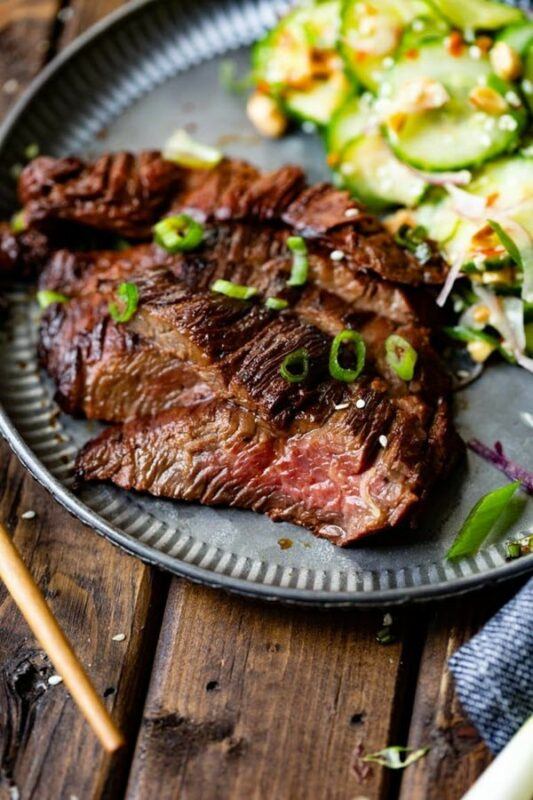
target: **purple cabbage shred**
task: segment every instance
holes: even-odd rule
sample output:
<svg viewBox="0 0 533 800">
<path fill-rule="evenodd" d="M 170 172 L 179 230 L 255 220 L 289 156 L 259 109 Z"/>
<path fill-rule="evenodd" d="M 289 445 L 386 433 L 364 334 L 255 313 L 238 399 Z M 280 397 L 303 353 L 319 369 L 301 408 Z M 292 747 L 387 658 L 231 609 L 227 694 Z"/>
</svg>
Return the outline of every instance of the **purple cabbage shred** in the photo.
<svg viewBox="0 0 533 800">
<path fill-rule="evenodd" d="M 502 444 L 498 440 L 492 449 L 475 438 L 467 442 L 467 446 L 480 457 L 491 463 L 498 469 L 508 476 L 511 480 L 520 481 L 522 489 L 530 494 L 533 494 L 533 473 L 510 459 L 506 456 Z"/>
</svg>

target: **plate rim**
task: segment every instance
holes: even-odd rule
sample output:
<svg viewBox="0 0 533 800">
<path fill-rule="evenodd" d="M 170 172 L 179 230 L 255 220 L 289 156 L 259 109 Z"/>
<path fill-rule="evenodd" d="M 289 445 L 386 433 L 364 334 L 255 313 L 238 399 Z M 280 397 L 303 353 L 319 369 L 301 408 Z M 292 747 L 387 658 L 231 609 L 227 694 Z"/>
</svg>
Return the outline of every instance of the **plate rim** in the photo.
<svg viewBox="0 0 533 800">
<path fill-rule="evenodd" d="M 21 463 L 37 482 L 62 506 L 73 516 L 101 536 L 131 555 L 139 558 L 144 562 L 196 583 L 267 601 L 326 608 L 398 606 L 461 595 L 525 575 L 533 570 L 533 555 L 505 563 L 489 572 L 459 577 L 446 581 L 420 586 L 364 591 L 320 591 L 279 586 L 272 586 L 218 573 L 175 558 L 136 539 L 105 520 L 56 479 L 26 443 L 0 400 L 0 433 Z M 0 125 L 0 150 L 23 112 L 39 92 L 64 64 L 87 45 L 114 26 L 147 6 L 156 4 L 159 0 L 133 0 L 128 4 L 118 8 L 86 30 L 50 61 L 29 84 Z"/>
</svg>

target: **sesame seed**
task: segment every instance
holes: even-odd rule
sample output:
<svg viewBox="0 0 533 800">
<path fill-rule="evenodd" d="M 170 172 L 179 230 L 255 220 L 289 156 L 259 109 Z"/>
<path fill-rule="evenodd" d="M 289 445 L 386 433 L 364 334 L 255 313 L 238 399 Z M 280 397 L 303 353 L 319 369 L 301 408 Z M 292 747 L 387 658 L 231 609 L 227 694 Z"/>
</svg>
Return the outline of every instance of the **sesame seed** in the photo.
<svg viewBox="0 0 533 800">
<path fill-rule="evenodd" d="M 334 261 L 338 261 L 342 260 L 345 256 L 345 253 L 341 250 L 335 250 L 330 253 L 330 259 Z"/>
<path fill-rule="evenodd" d="M 366 403 L 364 399 L 360 398 L 358 398 L 355 404 L 358 409 L 361 409 L 365 407 Z"/>
<path fill-rule="evenodd" d="M 359 210 L 356 208 L 350 208 L 345 211 L 345 215 L 347 218 L 351 218 L 355 217 L 359 215 Z"/>
<path fill-rule="evenodd" d="M 57 14 L 57 18 L 60 22 L 64 23 L 71 19 L 74 14 L 74 9 L 66 7 L 60 10 Z"/>
<path fill-rule="evenodd" d="M 115 635 L 111 639 L 116 642 L 121 642 L 125 640 L 126 639 L 126 635 L 124 633 L 120 633 Z"/>
<path fill-rule="evenodd" d="M 461 379 L 465 379 L 469 377 L 470 373 L 466 370 L 458 370 L 456 373 L 457 378 Z"/>
<path fill-rule="evenodd" d="M 520 415 L 521 420 L 527 425 L 532 428 L 533 428 L 533 414 L 529 412 L 521 412 Z"/>
<path fill-rule="evenodd" d="M 477 46 L 476 45 L 472 45 L 469 49 L 469 53 L 471 57 L 472 58 L 476 60 L 480 59 L 482 55 L 482 53 L 481 49 Z"/>
<path fill-rule="evenodd" d="M 526 79 L 522 81 L 522 87 L 523 91 L 527 94 L 533 94 L 533 81 L 529 80 L 530 79 Z"/>
<path fill-rule="evenodd" d="M 505 99 L 511 106 L 516 107 L 521 107 L 521 102 L 520 98 L 516 92 L 512 91 L 508 91 L 505 95 Z"/>
<path fill-rule="evenodd" d="M 349 403 L 347 402 L 343 402 L 345 403 L 335 404 L 334 406 L 335 410 L 343 410 L 349 407 Z"/>
<path fill-rule="evenodd" d="M 10 95 L 14 94 L 18 91 L 19 87 L 19 82 L 13 78 L 8 80 L 4 83 L 2 88 L 4 93 Z"/>
<path fill-rule="evenodd" d="M 306 133 L 311 134 L 315 132 L 317 128 L 316 124 L 310 121 L 305 121 L 302 125 L 302 130 Z"/>
<path fill-rule="evenodd" d="M 386 436 L 384 435 L 380 435 L 379 437 L 379 441 L 380 445 L 384 448 L 387 446 L 388 442 L 388 440 Z"/>
<path fill-rule="evenodd" d="M 382 63 L 384 68 L 388 69 L 389 68 L 393 66 L 394 62 L 394 61 L 391 57 L 388 57 L 384 58 Z"/>
<path fill-rule="evenodd" d="M 36 512 L 32 510 L 29 510 L 24 512 L 21 516 L 21 518 L 27 520 L 32 519 L 36 517 Z"/>
<path fill-rule="evenodd" d="M 346 163 L 341 165 L 340 170 L 344 175 L 349 175 L 353 173 L 355 169 L 354 165 L 349 163 Z"/>
<path fill-rule="evenodd" d="M 62 683 L 63 680 L 61 676 L 54 674 L 55 675 L 51 675 L 48 679 L 48 684 L 52 686 L 58 685 L 58 684 Z"/>
<path fill-rule="evenodd" d="M 393 619 L 391 614 L 390 613 L 386 613 L 383 618 L 383 626 L 391 626 L 393 622 Z"/>
<path fill-rule="evenodd" d="M 516 130 L 518 125 L 517 120 L 509 115 L 505 114 L 500 117 L 498 124 L 499 129 L 502 130 L 512 131 Z"/>
</svg>

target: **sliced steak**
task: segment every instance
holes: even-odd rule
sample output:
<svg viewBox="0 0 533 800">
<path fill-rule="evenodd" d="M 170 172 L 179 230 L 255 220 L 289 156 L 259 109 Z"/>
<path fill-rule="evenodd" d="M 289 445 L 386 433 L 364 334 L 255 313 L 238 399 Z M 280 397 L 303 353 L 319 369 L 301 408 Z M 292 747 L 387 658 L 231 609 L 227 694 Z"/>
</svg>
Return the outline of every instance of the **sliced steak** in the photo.
<svg viewBox="0 0 533 800">
<path fill-rule="evenodd" d="M 443 283 L 446 270 L 444 262 L 436 253 L 423 265 L 409 252 L 399 247 L 377 218 L 369 214 L 346 193 L 327 184 L 306 186 L 302 170 L 288 165 L 270 173 L 262 173 L 245 162 L 226 159 L 212 170 L 185 170 L 165 161 L 155 152 L 147 152 L 135 157 L 125 152 L 103 156 L 94 163 L 85 163 L 75 159 L 54 159 L 40 157 L 26 167 L 20 178 L 19 193 L 29 225 L 40 226 L 59 220 L 75 222 L 99 229 L 115 231 L 121 235 L 136 239 L 150 239 L 152 224 L 168 213 L 188 212 L 205 222 L 245 221 L 249 223 L 269 224 L 316 241 L 325 249 L 342 251 L 346 268 L 353 273 L 364 272 L 404 284 Z"/>
<path fill-rule="evenodd" d="M 84 447 L 77 460 L 78 478 L 88 481 L 109 480 L 126 489 L 134 489 L 160 496 L 212 505 L 230 505 L 267 513 L 271 518 L 299 524 L 343 547 L 365 536 L 409 520 L 422 503 L 431 485 L 453 465 L 459 446 L 445 403 L 441 401 L 434 412 L 423 406 L 389 402 L 385 387 L 378 381 L 356 387 L 366 406 L 362 410 L 351 403 L 349 409 L 336 411 L 318 427 L 310 416 L 307 427 L 279 435 L 250 411 L 227 401 L 217 400 L 188 409 L 173 409 L 150 420 L 137 420 L 109 429 Z M 444 451 L 448 457 L 444 463 L 436 457 Z M 386 447 L 379 443 L 386 430 Z"/>
<path fill-rule="evenodd" d="M 136 281 L 155 272 L 168 271 L 193 290 L 208 289 L 216 279 L 223 278 L 256 287 L 266 294 L 278 294 L 294 301 L 299 297 L 299 290 L 287 291 L 286 282 L 293 260 L 286 244 L 288 231 L 268 225 L 252 225 L 237 223 L 208 227 L 203 245 L 192 253 L 171 255 L 154 244 L 137 245 L 125 251 L 74 252 L 63 250 L 53 254 L 40 278 L 40 287 L 54 290 L 70 296 L 111 289 L 120 281 Z M 309 282 L 353 305 L 354 310 L 375 313 L 399 323 L 419 323 L 433 328 L 441 322 L 440 311 L 426 290 L 374 279 L 362 272 L 353 272 L 344 261 L 333 261 L 328 250 L 319 243 L 311 241 L 309 245 Z"/>
</svg>

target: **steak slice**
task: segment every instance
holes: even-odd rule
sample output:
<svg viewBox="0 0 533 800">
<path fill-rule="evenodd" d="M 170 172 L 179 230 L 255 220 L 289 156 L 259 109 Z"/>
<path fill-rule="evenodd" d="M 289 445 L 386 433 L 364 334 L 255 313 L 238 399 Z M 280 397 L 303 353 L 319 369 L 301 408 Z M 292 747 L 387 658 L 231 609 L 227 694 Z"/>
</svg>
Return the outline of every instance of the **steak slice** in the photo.
<svg viewBox="0 0 533 800">
<path fill-rule="evenodd" d="M 339 250 L 343 253 L 345 265 L 352 273 L 365 272 L 404 284 L 443 283 L 447 271 L 444 262 L 436 252 L 422 265 L 411 253 L 401 248 L 377 218 L 369 214 L 345 192 L 324 183 L 307 187 L 302 170 L 289 165 L 269 173 L 262 173 L 245 162 L 225 159 L 212 170 L 183 169 L 166 161 L 156 152 L 145 152 L 136 157 L 126 152 L 102 156 L 92 164 L 75 159 L 55 159 L 40 157 L 25 167 L 19 182 L 19 194 L 29 226 L 45 226 L 58 220 L 74 222 L 99 229 L 110 230 L 133 239 L 149 239 L 154 222 L 166 214 L 186 212 L 206 222 L 238 222 L 269 224 L 316 241 L 329 251 Z"/>
<path fill-rule="evenodd" d="M 65 249 L 54 253 L 40 277 L 40 288 L 54 290 L 71 297 L 95 291 L 109 291 L 122 281 L 136 281 L 156 272 L 169 272 L 193 290 L 208 289 L 216 279 L 222 278 L 257 287 L 264 293 L 280 295 L 295 302 L 301 290 L 288 290 L 285 284 L 293 261 L 286 243 L 289 231 L 269 225 L 255 225 L 235 223 L 206 228 L 203 245 L 193 252 L 171 255 L 155 244 L 140 244 L 123 251 L 73 252 Z M 426 291 L 373 278 L 361 272 L 355 272 L 343 261 L 333 261 L 328 250 L 318 242 L 310 241 L 308 245 L 309 255 L 309 282 L 353 305 L 354 310 L 375 313 L 399 323 L 420 323 L 431 328 L 442 322 L 440 310 Z"/>
<path fill-rule="evenodd" d="M 326 421 L 280 435 L 251 412 L 229 401 L 214 400 L 191 409 L 175 408 L 149 420 L 135 420 L 109 429 L 85 446 L 77 458 L 77 475 L 84 481 L 109 480 L 126 489 L 134 489 L 160 496 L 212 505 L 228 505 L 263 512 L 275 520 L 285 520 L 302 526 L 342 547 L 363 537 L 409 520 L 427 496 L 428 489 L 451 468 L 460 446 L 449 416 L 447 404 L 441 400 L 434 411 L 419 403 L 387 400 L 386 387 L 378 380 L 359 384 L 356 390 L 365 403 L 364 410 L 351 403 L 349 409 L 335 411 Z M 379 442 L 383 430 L 387 431 L 386 447 Z"/>
<path fill-rule="evenodd" d="M 361 295 L 360 302 L 349 303 L 310 284 L 292 297 L 292 310 L 278 315 L 257 302 L 235 301 L 204 290 L 206 272 L 210 275 L 209 265 L 183 267 L 183 261 L 170 265 L 187 277 L 178 281 L 165 259 L 153 262 L 150 257 L 154 247 L 141 245 L 123 253 L 102 254 L 88 265 L 85 254 L 76 257 L 59 251 L 41 277 L 45 287 L 77 295 L 68 303 L 49 306 L 41 321 L 40 360 L 58 385 L 57 400 L 66 411 L 115 422 L 140 413 L 154 413 L 190 397 L 195 375 L 200 385 L 193 398 L 208 396 L 207 384 L 215 394 L 227 391 L 221 370 L 228 368 L 225 360 L 245 347 L 259 347 L 269 328 L 281 321 L 281 331 L 294 328 L 296 321 L 332 336 L 345 327 L 359 329 L 368 347 L 368 366 L 387 380 L 391 394 L 421 393 L 430 399 L 449 391 L 449 381 L 431 344 L 429 331 L 415 321 L 403 324 L 371 312 L 373 291 Z M 419 353 L 415 378 L 407 385 L 390 368 L 385 357 L 384 342 L 392 332 L 406 337 Z M 135 277 L 140 293 L 138 312 L 127 325 L 117 324 L 109 317 L 108 304 L 118 283 Z M 248 270 L 265 297 L 276 293 L 278 287 L 285 285 L 289 265 L 274 259 L 266 264 L 250 265 Z M 329 337 L 323 347 L 329 349 Z M 292 349 L 304 346 L 296 342 Z M 82 278 L 76 272 L 80 265 Z"/>
</svg>

